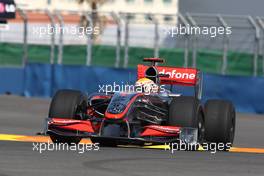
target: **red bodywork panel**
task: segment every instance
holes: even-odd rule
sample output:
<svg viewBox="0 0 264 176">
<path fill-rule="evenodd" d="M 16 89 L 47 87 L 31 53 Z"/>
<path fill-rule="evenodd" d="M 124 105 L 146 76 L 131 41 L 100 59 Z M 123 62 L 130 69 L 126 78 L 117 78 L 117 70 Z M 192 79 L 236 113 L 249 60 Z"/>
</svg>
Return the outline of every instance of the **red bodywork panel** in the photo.
<svg viewBox="0 0 264 176">
<path fill-rule="evenodd" d="M 85 132 L 93 133 L 95 132 L 91 122 L 86 120 L 76 120 L 68 119 L 56 118 L 52 118 L 51 122 L 50 120 L 48 124 L 51 128 L 53 125 L 57 128 L 59 128 L 67 130 L 73 130 Z"/>
<path fill-rule="evenodd" d="M 181 127 L 167 126 L 151 125 L 144 127 L 144 131 L 140 134 L 141 137 L 150 136 L 178 136 L 180 132 Z"/>
<path fill-rule="evenodd" d="M 95 133 L 94 127 L 90 121 L 84 120 L 76 120 L 68 119 L 56 118 L 52 118 L 52 119 L 48 124 L 51 129 L 54 125 L 55 128 L 69 130 L 78 131 L 91 133 Z M 163 137 L 178 136 L 180 132 L 181 127 L 168 126 L 152 125 L 148 125 L 150 126 L 145 126 L 143 131 L 140 135 L 141 137 L 154 136 L 159 137 Z"/>
<path fill-rule="evenodd" d="M 171 76 L 167 77 L 160 77 L 160 84 L 178 85 L 189 86 L 195 86 L 198 80 L 198 76 L 197 78 L 198 73 L 198 69 L 190 68 L 169 67 L 164 66 L 157 66 L 155 67 L 160 74 L 167 74 Z M 137 68 L 138 79 L 146 77 L 145 76 L 145 71 L 150 67 L 148 66 L 142 65 L 138 65 Z"/>
</svg>

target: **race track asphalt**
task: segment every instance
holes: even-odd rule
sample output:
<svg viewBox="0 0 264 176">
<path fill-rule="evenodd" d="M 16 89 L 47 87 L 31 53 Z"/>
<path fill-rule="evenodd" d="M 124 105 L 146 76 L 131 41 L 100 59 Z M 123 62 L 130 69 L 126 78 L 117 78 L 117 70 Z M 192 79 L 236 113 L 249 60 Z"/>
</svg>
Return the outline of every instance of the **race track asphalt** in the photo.
<svg viewBox="0 0 264 176">
<path fill-rule="evenodd" d="M 185 176 L 227 176 L 231 175 L 248 176 L 264 176 L 264 154 L 244 153 L 217 152 L 213 154 L 209 152 L 191 152 L 177 151 L 172 154 L 170 151 L 150 149 L 124 148 L 102 148 L 98 151 L 87 151 L 81 154 L 76 151 L 46 151 L 42 153 L 33 150 L 33 144 L 29 142 L 0 141 L 0 176 L 13 176 L 17 175 L 22 176 L 42 176 L 61 175 L 66 176 L 83 175 L 87 176 L 91 175 L 114 176 L 128 175 L 135 176 L 145 176 L 149 175 L 154 176 L 169 176 L 174 175 Z M 12 96 L 0 96 L 0 134 L 11 134 L 34 135 L 42 129 L 43 119 L 47 116 L 49 103 L 50 99 L 34 99 Z M 235 143 L 235 147 L 247 147 L 264 148 L 264 116 L 247 114 L 237 114 L 237 125 Z"/>
</svg>

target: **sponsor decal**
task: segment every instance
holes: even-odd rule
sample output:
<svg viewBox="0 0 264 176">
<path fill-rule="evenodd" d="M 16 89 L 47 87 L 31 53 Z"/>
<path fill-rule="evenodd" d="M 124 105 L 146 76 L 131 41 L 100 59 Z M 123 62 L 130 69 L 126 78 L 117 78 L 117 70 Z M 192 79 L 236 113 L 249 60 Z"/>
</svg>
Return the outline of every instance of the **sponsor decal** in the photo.
<svg viewBox="0 0 264 176">
<path fill-rule="evenodd" d="M 193 68 L 168 67 L 164 66 L 156 66 L 157 69 L 160 74 L 167 74 L 170 76 L 168 77 L 160 77 L 161 84 L 176 84 L 191 85 L 195 85 L 197 81 L 197 74 L 198 70 Z M 148 67 L 149 66 L 142 65 L 138 65 L 138 79 L 146 77 L 145 76 L 145 72 Z"/>
<path fill-rule="evenodd" d="M 5 4 L 0 2 L 0 13 L 13 13 L 17 10 L 16 9 L 14 4 Z"/>
<path fill-rule="evenodd" d="M 5 11 L 5 7 L 4 3 L 1 3 L 0 1 L 0 13 L 4 13 Z"/>
<path fill-rule="evenodd" d="M 15 18 L 16 7 L 14 3 L 14 1 L 6 1 L 8 2 L 3 1 L 5 2 L 0 2 L 0 18 L 6 19 Z"/>
<path fill-rule="evenodd" d="M 5 7 L 5 12 L 9 13 L 13 13 L 17 10 L 16 9 L 14 4 L 6 4 Z"/>
<path fill-rule="evenodd" d="M 175 69 L 170 70 L 166 71 L 167 70 L 163 69 L 158 73 L 163 74 L 167 74 L 171 77 L 169 78 L 183 79 L 187 79 L 194 80 L 196 76 L 197 75 L 193 73 L 183 72 L 177 72 L 177 70 Z"/>
</svg>

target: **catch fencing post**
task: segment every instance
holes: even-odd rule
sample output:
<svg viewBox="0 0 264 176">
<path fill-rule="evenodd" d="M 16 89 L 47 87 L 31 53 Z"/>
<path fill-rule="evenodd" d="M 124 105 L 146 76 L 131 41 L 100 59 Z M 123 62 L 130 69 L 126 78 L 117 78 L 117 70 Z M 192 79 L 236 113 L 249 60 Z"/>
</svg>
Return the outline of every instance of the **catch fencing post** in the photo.
<svg viewBox="0 0 264 176">
<path fill-rule="evenodd" d="M 22 18 L 24 23 L 23 36 L 23 58 L 22 62 L 23 68 L 28 62 L 28 18 L 26 12 L 21 9 L 17 9 L 18 12 Z"/>
<path fill-rule="evenodd" d="M 50 31 L 52 32 L 51 37 L 50 53 L 50 64 L 54 64 L 55 58 L 55 31 Z M 50 20 L 52 29 L 55 29 L 55 22 L 53 14 L 50 14 L 52 13 L 48 10 L 47 9 L 46 13 Z"/>
<path fill-rule="evenodd" d="M 197 65 L 197 39 L 196 34 L 193 35 L 192 33 L 193 37 L 191 38 L 193 38 L 192 53 L 192 67 L 194 67 L 194 69 Z M 186 14 L 187 18 L 191 24 L 191 26 L 196 27 L 198 27 L 197 24 L 193 18 L 190 14 L 191 13 L 188 13 Z"/>
<path fill-rule="evenodd" d="M 120 65 L 120 54 L 121 38 L 121 25 L 120 18 L 116 13 L 112 12 L 111 14 L 113 18 L 117 25 L 117 31 L 116 31 L 117 33 L 116 40 L 117 38 L 116 43 L 116 55 L 115 66 L 117 69 Z"/>
<path fill-rule="evenodd" d="M 188 67 L 189 49 L 189 36 L 188 38 L 189 34 L 187 33 L 185 34 L 184 47 L 184 67 Z M 187 29 L 189 26 L 188 22 L 187 21 L 180 12 L 179 14 L 178 12 L 178 16 L 180 20 L 184 25 Z"/>
<path fill-rule="evenodd" d="M 56 15 L 58 18 L 60 28 L 59 32 L 60 30 L 59 35 L 60 33 L 59 37 L 59 41 L 58 54 L 58 64 L 62 64 L 63 62 L 63 44 L 64 28 L 64 21 L 62 15 L 61 16 L 60 12 L 56 12 Z"/>
<path fill-rule="evenodd" d="M 154 40 L 154 57 L 157 58 L 159 57 L 159 38 L 160 40 L 159 31 L 159 25 L 158 21 L 152 13 L 151 15 L 151 19 L 154 23 L 154 26 L 155 30 L 154 28 L 155 33 Z"/>
<path fill-rule="evenodd" d="M 254 58 L 253 63 L 254 69 L 253 73 L 254 71 L 254 76 L 257 76 L 258 68 L 258 63 L 259 47 L 260 35 L 260 31 L 258 26 L 255 21 L 251 16 L 248 16 L 248 19 L 250 23 L 255 30 L 255 41 L 254 45 L 255 43 L 254 50 Z"/>
<path fill-rule="evenodd" d="M 129 23 L 128 14 L 125 14 L 125 38 L 124 43 L 125 47 L 124 45 L 125 49 L 124 58 L 124 63 L 123 67 L 126 68 L 128 67 L 129 56 L 128 51 L 129 53 Z"/>
<path fill-rule="evenodd" d="M 225 32 L 224 36 L 223 47 L 223 61 L 221 71 L 221 72 L 224 76 L 226 74 L 227 66 L 227 56 L 228 52 L 229 38 L 227 34 Z M 228 26 L 228 25 L 221 15 L 219 13 L 218 18 L 218 19 L 221 25 L 226 29 Z"/>
<path fill-rule="evenodd" d="M 89 66 L 91 65 L 92 59 L 92 49 L 93 41 L 92 34 L 87 34 L 87 39 L 86 54 L 86 65 Z M 94 29 L 93 19 L 92 19 L 90 15 L 85 13 L 84 16 L 87 21 L 87 24 L 88 22 L 90 28 L 93 29 Z"/>
<path fill-rule="evenodd" d="M 264 37 L 264 23 L 261 17 L 257 17 L 258 24 L 259 24 L 262 30 L 262 33 Z M 262 67 L 263 77 L 264 75 L 264 40 L 262 43 Z"/>
</svg>

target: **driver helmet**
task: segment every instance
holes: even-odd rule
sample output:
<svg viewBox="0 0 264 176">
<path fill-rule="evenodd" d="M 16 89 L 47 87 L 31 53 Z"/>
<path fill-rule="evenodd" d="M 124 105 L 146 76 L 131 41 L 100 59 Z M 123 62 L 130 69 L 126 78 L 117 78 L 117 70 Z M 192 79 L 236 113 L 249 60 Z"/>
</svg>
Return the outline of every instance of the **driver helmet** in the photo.
<svg viewBox="0 0 264 176">
<path fill-rule="evenodd" d="M 146 78 L 142 78 L 140 79 L 137 81 L 136 80 L 135 87 L 137 92 L 150 93 L 158 93 L 159 88 L 157 84 L 153 83 L 155 82 L 150 79 Z"/>
</svg>

